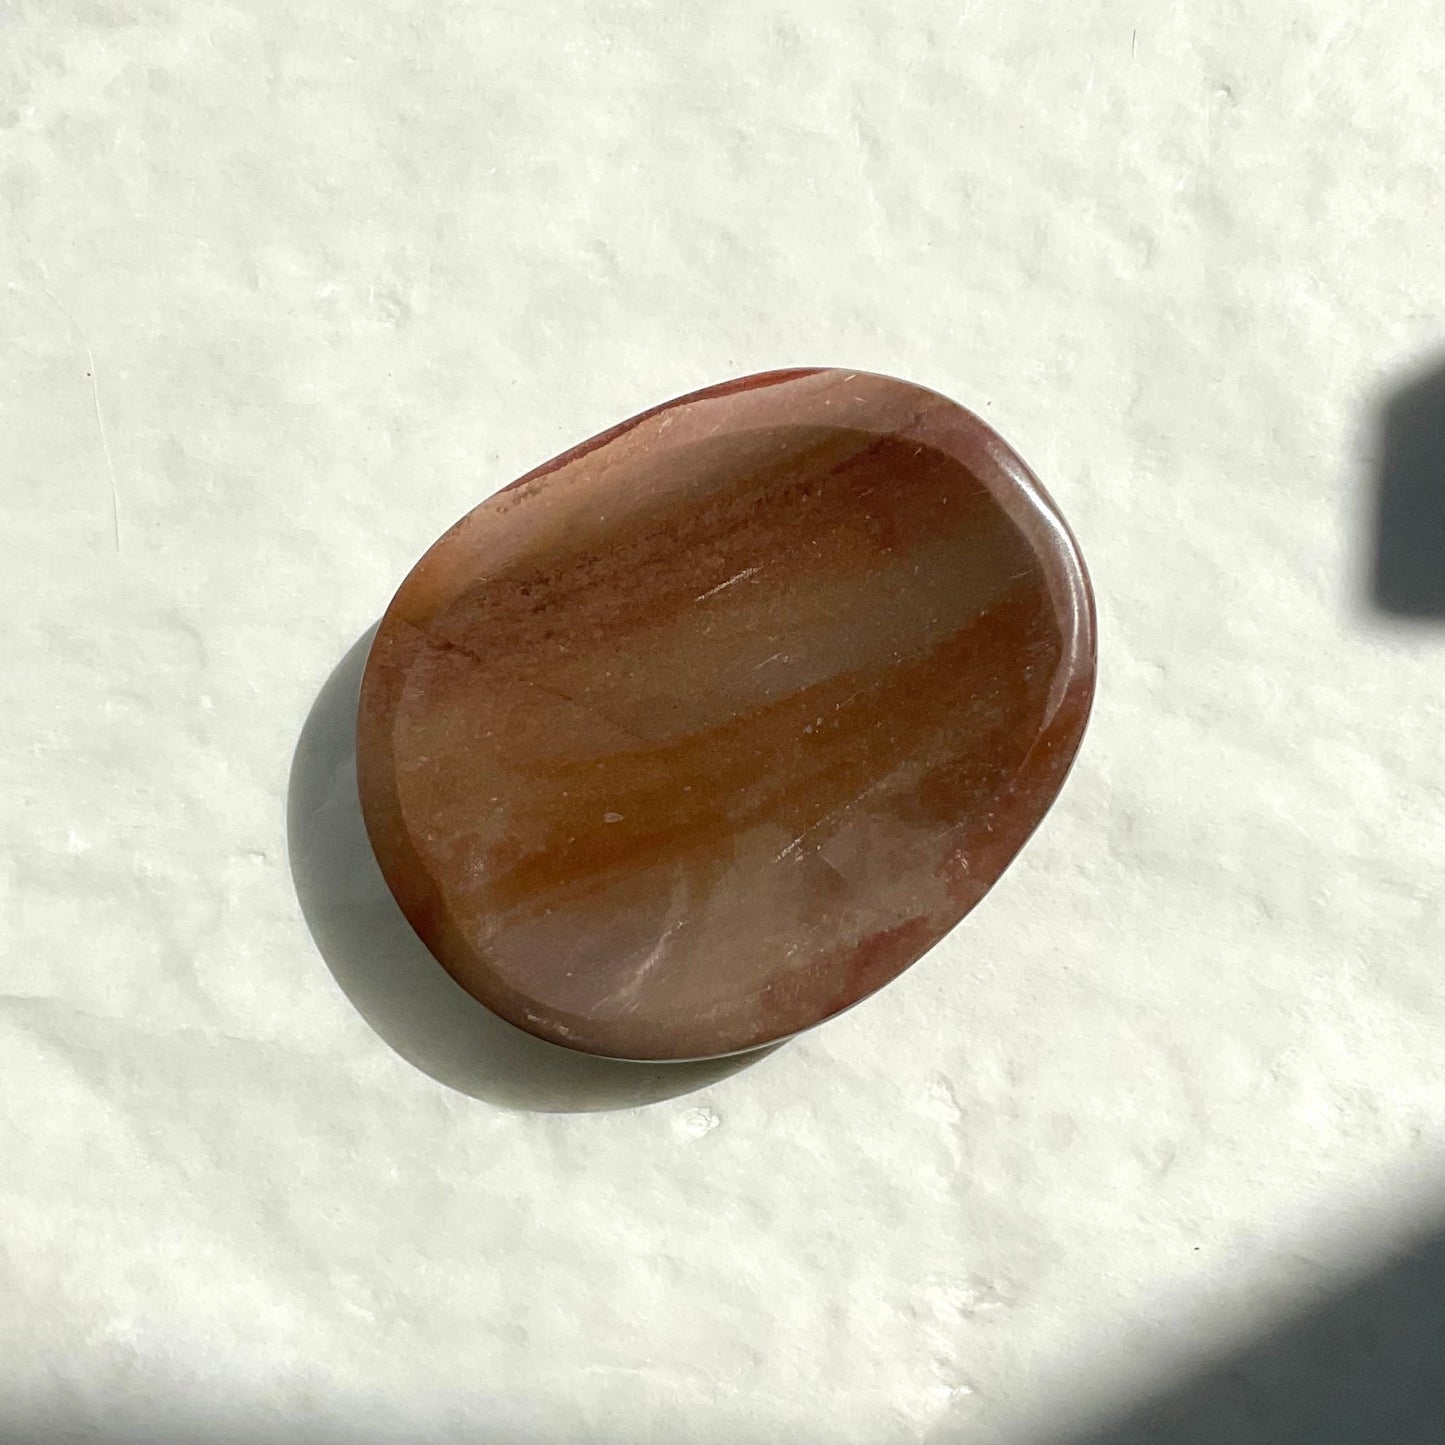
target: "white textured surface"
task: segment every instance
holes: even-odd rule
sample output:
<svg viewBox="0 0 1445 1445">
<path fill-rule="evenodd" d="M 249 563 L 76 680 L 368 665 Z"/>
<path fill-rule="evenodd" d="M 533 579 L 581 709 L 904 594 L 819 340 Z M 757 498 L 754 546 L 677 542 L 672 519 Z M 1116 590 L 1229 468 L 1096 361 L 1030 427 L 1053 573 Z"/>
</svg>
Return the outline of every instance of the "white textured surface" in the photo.
<svg viewBox="0 0 1445 1445">
<path fill-rule="evenodd" d="M 1054 1442 L 1436 1224 L 1445 1196 L 1444 628 L 1375 619 L 1362 598 L 1377 403 L 1440 338 L 1445 269 L 1439 0 L 967 4 L 853 0 L 736 4 L 0 0 L 0 927 L 0 1437 L 37 1438 L 558 1442 Z M 303 919 L 287 855 L 287 773 L 317 691 L 423 548 L 487 491 L 641 406 L 735 373 L 812 362 L 887 371 L 936 387 L 989 416 L 1042 474 L 1079 534 L 1099 591 L 1103 664 L 1096 720 L 1066 795 L 1014 870 L 960 933 L 869 1005 L 704 1091 L 621 1112 L 551 1115 L 506 1108 L 505 1069 L 474 1098 L 446 1087 L 383 1044 L 336 985 Z M 343 807 L 345 766 L 318 793 Z"/>
</svg>

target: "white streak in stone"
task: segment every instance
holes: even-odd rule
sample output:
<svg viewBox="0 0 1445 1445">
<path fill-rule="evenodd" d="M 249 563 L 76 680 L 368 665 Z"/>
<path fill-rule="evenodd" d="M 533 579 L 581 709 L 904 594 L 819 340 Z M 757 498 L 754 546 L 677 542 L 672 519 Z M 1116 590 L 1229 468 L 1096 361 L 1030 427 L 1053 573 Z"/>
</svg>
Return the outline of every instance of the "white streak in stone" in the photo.
<svg viewBox="0 0 1445 1445">
<path fill-rule="evenodd" d="M 698 602 L 703 601 L 740 582 L 756 574 L 762 569 L 757 566 L 744 569 L 735 575 L 694 599 Z"/>
</svg>

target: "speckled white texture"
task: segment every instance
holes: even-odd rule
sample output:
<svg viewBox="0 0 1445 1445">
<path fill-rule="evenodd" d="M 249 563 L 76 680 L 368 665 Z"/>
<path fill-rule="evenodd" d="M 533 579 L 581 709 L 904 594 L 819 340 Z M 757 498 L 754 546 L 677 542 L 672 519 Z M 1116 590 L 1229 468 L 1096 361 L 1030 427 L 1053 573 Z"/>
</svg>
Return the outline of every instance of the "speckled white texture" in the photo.
<svg viewBox="0 0 1445 1445">
<path fill-rule="evenodd" d="M 0 0 L 0 939 L 0 1437 L 43 1438 L 282 1440 L 1050 1445 L 1437 1224 L 1445 1201 L 1445 626 L 1390 624 L 1364 602 L 1377 405 L 1445 336 L 1439 0 L 980 4 L 846 0 L 738 4 Z M 737 373 L 822 362 L 905 375 L 977 408 L 1024 452 L 1074 524 L 1098 586 L 1103 671 L 1094 725 L 1066 794 L 1015 868 L 961 931 L 865 1007 L 701 1092 L 622 1112 L 540 1115 L 448 1090 L 383 1043 L 336 986 L 301 915 L 286 848 L 292 750 L 319 688 L 424 547 L 491 489 L 642 406 Z"/>
</svg>

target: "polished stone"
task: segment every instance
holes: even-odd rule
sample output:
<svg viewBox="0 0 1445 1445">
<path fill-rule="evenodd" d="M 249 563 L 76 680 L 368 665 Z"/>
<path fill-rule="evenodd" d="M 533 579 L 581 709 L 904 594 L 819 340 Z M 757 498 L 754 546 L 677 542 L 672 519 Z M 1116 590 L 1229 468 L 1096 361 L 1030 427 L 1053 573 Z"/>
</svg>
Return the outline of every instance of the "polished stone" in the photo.
<svg viewBox="0 0 1445 1445">
<path fill-rule="evenodd" d="M 389 885 L 425 944 L 464 987 L 507 1019 L 545 1038 L 590 1052 L 640 1059 L 700 1058 L 759 1046 L 820 1022 L 889 982 L 955 925 L 993 885 L 1053 802 L 1079 746 L 1094 692 L 1094 614 L 1083 561 L 1055 506 L 1017 455 L 971 412 L 924 388 L 863 372 L 775 371 L 716 386 L 651 410 L 552 460 L 472 510 L 417 563 L 385 614 L 366 667 L 358 728 L 358 774 L 367 829 Z"/>
</svg>

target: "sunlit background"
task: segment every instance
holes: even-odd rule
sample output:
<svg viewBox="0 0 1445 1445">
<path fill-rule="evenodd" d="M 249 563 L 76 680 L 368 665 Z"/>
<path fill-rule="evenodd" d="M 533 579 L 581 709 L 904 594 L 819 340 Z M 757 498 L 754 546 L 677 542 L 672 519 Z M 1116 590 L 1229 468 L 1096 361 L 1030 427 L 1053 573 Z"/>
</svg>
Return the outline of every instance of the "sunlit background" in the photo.
<svg viewBox="0 0 1445 1445">
<path fill-rule="evenodd" d="M 1125 3 L 1121 0 L 738 0 L 730 5 L 538 0 L 0 0 L 0 1337 L 0 1439 L 22 1442 L 476 1442 L 480 1445 L 1437 1445 L 1445 1436 L 1445 290 L 1445 34 L 1438 0 Z M 982 413 L 1029 458 L 1076 529 L 1099 593 L 1102 674 L 1094 723 L 1065 794 L 1007 878 L 956 934 L 866 1006 L 742 1069 L 621 1075 L 525 1047 L 425 970 L 358 840 L 347 715 L 363 637 L 420 551 L 483 496 L 572 443 L 655 402 L 738 373 L 812 363 L 880 370 L 932 386 Z"/>
</svg>

